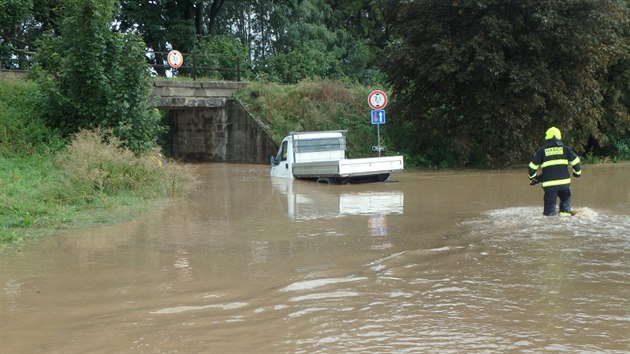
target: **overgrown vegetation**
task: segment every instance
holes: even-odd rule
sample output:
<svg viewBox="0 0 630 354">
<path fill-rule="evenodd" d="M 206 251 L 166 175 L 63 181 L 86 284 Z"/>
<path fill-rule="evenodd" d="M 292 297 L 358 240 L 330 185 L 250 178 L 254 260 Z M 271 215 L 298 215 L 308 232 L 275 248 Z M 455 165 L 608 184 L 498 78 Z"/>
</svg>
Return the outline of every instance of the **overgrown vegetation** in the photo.
<svg viewBox="0 0 630 354">
<path fill-rule="evenodd" d="M 627 159 L 630 143 L 630 9 L 628 0 L 526 1 L 443 1 L 421 0 L 417 1 L 392 1 L 391 22 L 398 38 L 387 51 L 386 72 L 397 102 L 391 108 L 395 116 L 405 117 L 397 122 L 397 132 L 406 151 L 436 164 L 480 166 L 504 166 L 527 161 L 542 139 L 544 130 L 553 125 L 561 129 L 566 142 L 582 154 L 611 154 Z"/>
<path fill-rule="evenodd" d="M 143 208 L 149 203 L 184 194 L 194 183 L 194 175 L 188 167 L 164 161 L 158 152 L 156 143 L 162 128 L 158 111 L 147 107 L 150 85 L 147 65 L 143 57 L 145 45 L 138 36 L 131 33 L 117 33 L 111 30 L 113 14 L 117 6 L 116 0 L 60 1 L 59 8 L 65 12 L 40 42 L 34 66 L 29 73 L 36 81 L 20 82 L 3 79 L 0 88 L 0 231 L 0 243 L 12 243 L 48 232 L 53 229 L 115 218 Z"/>
<path fill-rule="evenodd" d="M 66 181 L 72 185 L 75 192 L 79 194 L 80 200 L 90 203 L 94 200 L 100 200 L 101 196 L 114 196 L 123 192 L 132 192 L 136 197 L 149 198 L 173 197 L 184 194 L 194 183 L 192 175 L 187 172 L 191 169 L 190 165 L 182 165 L 164 160 L 157 149 L 138 156 L 124 146 L 119 139 L 97 129 L 90 131 L 85 130 L 77 133 L 73 138 L 71 143 L 55 157 L 55 164 L 62 169 L 66 177 Z"/>
<path fill-rule="evenodd" d="M 160 124 L 160 115 L 156 109 L 146 109 L 151 87 L 147 65 L 143 57 L 145 46 L 139 36 L 131 33 L 117 33 L 110 30 L 114 10 L 117 3 L 113 0 L 83 0 L 63 2 L 64 8 L 69 15 L 63 19 L 57 32 L 47 34 L 40 42 L 40 48 L 35 57 L 36 67 L 30 73 L 41 83 L 45 95 L 47 108 L 45 112 L 48 125 L 67 135 L 73 134 L 82 129 L 102 128 L 110 130 L 115 136 L 119 137 L 124 145 L 135 153 L 141 153 L 155 146 L 157 137 L 163 130 Z"/>
<path fill-rule="evenodd" d="M 21 155 L 59 149 L 64 145 L 64 141 L 58 133 L 47 126 L 42 118 L 43 110 L 43 92 L 38 84 L 28 81 L 24 82 L 16 80 L 0 78 L 0 155 L 16 154 Z"/>
<path fill-rule="evenodd" d="M 98 129 L 81 131 L 74 135 L 66 142 L 58 132 L 47 128 L 41 115 L 40 89 L 36 83 L 0 79 L 0 182 L 0 244 L 15 243 L 52 232 L 56 229 L 111 221 L 127 218 L 166 198 L 182 196 L 195 185 L 195 174 L 191 167 L 162 159 L 157 150 L 151 150 L 141 154 L 136 154 L 122 144 L 121 140 Z"/>
<path fill-rule="evenodd" d="M 503 166 L 526 162 L 542 139 L 542 133 L 551 124 L 559 126 L 567 140 L 588 161 L 630 159 L 630 9 L 628 0 L 524 1 L 479 0 L 475 1 L 440 1 L 304 0 L 297 4 L 272 0 L 235 2 L 186 0 L 157 2 L 77 0 L 0 0 L 0 68 L 29 70 L 38 83 L 1 82 L 0 89 L 0 242 L 14 241 L 46 229 L 77 224 L 83 215 L 127 206 L 134 207 L 163 196 L 182 194 L 191 183 L 190 172 L 171 164 L 160 165 L 155 149 L 161 129 L 158 112 L 147 108 L 149 74 L 144 49 L 227 54 L 250 66 L 245 70 L 252 77 L 277 83 L 251 84 L 238 95 L 252 113 L 271 127 L 276 141 L 291 130 L 322 130 L 349 129 L 349 157 L 372 156 L 371 146 L 376 144 L 376 127 L 370 124 L 366 97 L 372 88 L 388 90 L 387 124 L 382 127 L 382 144 L 388 147 L 387 153 L 403 152 L 407 166 Z M 234 66 L 233 58 L 204 64 Z"/>
<path fill-rule="evenodd" d="M 278 142 L 290 131 L 342 130 L 348 130 L 348 157 L 364 157 L 375 156 L 371 147 L 377 144 L 377 127 L 370 122 L 370 109 L 367 103 L 367 98 L 371 90 L 367 87 L 360 85 L 351 85 L 333 81 L 321 80 L 316 81 L 305 80 L 295 85 L 285 85 L 273 83 L 250 83 L 241 91 L 237 95 L 249 112 L 261 120 L 271 128 L 274 140 Z M 393 147 L 393 142 L 386 139 L 387 126 L 381 126 L 381 145 Z M 394 149 L 388 149 L 385 154 L 395 154 Z"/>
</svg>

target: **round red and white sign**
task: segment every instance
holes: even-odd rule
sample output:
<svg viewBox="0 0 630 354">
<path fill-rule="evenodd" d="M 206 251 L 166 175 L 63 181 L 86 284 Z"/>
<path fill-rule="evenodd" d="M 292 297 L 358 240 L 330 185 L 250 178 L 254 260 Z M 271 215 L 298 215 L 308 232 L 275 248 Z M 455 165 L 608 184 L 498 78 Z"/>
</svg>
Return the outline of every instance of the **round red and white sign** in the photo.
<svg viewBox="0 0 630 354">
<path fill-rule="evenodd" d="M 377 110 L 384 109 L 387 104 L 387 97 L 385 93 L 383 91 L 379 90 L 375 90 L 370 93 L 368 97 L 368 104 L 372 109 Z"/>
<path fill-rule="evenodd" d="M 183 62 L 183 57 L 181 53 L 176 50 L 172 50 L 168 53 L 167 57 L 167 61 L 169 65 L 170 66 L 175 69 L 176 69 L 182 66 Z"/>
</svg>

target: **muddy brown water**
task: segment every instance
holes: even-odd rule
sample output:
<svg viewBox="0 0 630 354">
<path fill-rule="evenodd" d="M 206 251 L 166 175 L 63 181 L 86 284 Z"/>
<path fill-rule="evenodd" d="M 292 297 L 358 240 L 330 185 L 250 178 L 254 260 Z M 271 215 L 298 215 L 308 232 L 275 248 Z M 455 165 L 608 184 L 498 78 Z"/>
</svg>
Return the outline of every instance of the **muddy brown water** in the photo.
<svg viewBox="0 0 630 354">
<path fill-rule="evenodd" d="M 527 184 L 526 170 L 447 172 L 408 171 L 392 176 L 397 182 L 340 186 L 272 180 L 265 165 L 206 164 L 197 166 L 204 182 L 196 193 L 170 207 L 122 224 L 70 231 L 26 245 L 23 250 L 0 256 L 0 353 L 296 353 L 389 352 L 628 352 L 630 348 L 630 164 L 587 165 L 583 177 L 573 183 L 573 202 L 577 217 L 542 217 L 542 190 Z"/>
</svg>

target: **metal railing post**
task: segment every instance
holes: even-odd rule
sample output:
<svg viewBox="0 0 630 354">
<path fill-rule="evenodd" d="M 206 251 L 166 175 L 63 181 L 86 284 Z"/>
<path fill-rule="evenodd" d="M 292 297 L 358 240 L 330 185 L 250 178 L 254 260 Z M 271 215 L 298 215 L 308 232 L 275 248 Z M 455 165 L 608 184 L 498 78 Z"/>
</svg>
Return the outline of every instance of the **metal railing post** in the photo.
<svg viewBox="0 0 630 354">
<path fill-rule="evenodd" d="M 241 81 L 240 64 L 240 59 L 241 58 L 237 57 L 237 81 L 239 82 Z"/>
<path fill-rule="evenodd" d="M 194 82 L 196 79 L 196 54 L 194 51 L 192 54 L 192 76 Z"/>
</svg>

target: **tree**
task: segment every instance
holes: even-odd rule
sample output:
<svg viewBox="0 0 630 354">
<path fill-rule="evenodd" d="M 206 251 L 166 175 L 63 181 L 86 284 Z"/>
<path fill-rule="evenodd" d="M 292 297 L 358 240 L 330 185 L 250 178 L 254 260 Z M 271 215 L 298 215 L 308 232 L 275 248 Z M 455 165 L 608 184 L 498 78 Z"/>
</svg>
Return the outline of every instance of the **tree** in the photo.
<svg viewBox="0 0 630 354">
<path fill-rule="evenodd" d="M 625 22 L 620 21 L 626 46 L 626 54 L 619 57 L 617 61 L 612 62 L 607 74 L 603 79 L 603 107 L 605 119 L 600 125 L 600 129 L 604 134 L 597 140 L 592 142 L 592 153 L 601 156 L 610 156 L 627 160 L 630 160 L 630 53 L 630 21 L 628 18 L 628 12 L 623 13 L 623 7 L 616 10 L 622 12 L 614 16 L 625 16 L 626 20 Z M 626 11 L 630 4 L 630 0 L 626 0 Z"/>
<path fill-rule="evenodd" d="M 269 21 L 272 25 L 268 34 L 273 38 L 271 54 L 264 61 L 257 63 L 258 72 L 265 73 L 274 80 L 289 83 L 294 83 L 306 78 L 327 77 L 341 77 L 341 70 L 339 63 L 339 49 L 340 31 L 327 26 L 326 22 L 332 16 L 332 8 L 323 0 L 305 0 L 298 2 L 278 2 L 270 14 Z"/>
<path fill-rule="evenodd" d="M 381 51 L 387 42 L 388 34 L 385 30 L 380 8 L 377 3 L 370 0 L 337 1 L 333 0 L 233 0 L 226 3 L 221 14 L 217 19 L 217 34 L 239 37 L 242 44 L 247 45 L 249 56 L 253 71 L 260 77 L 290 83 L 296 82 L 306 78 L 327 78 L 348 80 L 365 83 L 381 82 L 383 77 L 376 63 Z"/>
<path fill-rule="evenodd" d="M 205 36 L 215 33 L 217 19 L 223 7 L 225 0 L 202 1 L 196 0 L 165 0 L 161 1 L 145 0 L 120 0 L 120 13 L 118 17 L 121 31 L 133 29 L 141 33 L 147 45 L 155 51 L 165 51 L 170 47 L 185 52 L 189 52 L 194 48 L 196 40 L 199 36 Z"/>
<path fill-rule="evenodd" d="M 24 54 L 20 52 L 26 48 L 23 28 L 26 21 L 30 15 L 33 5 L 32 0 L 0 0 L 0 69 L 19 68 L 19 64 L 15 60 Z"/>
<path fill-rule="evenodd" d="M 174 48 L 184 53 L 190 53 L 195 50 L 198 40 L 215 33 L 217 19 L 222 10 L 225 0 L 200 1 L 196 0 L 164 0 L 160 1 L 148 0 L 120 0 L 120 10 L 117 17 L 118 29 L 123 32 L 128 31 L 140 33 L 149 49 L 155 52 L 155 60 L 157 64 L 165 63 L 166 55 L 163 53 Z M 164 74 L 164 68 L 156 68 L 160 74 Z"/>
<path fill-rule="evenodd" d="M 410 2 L 396 1 L 388 11 L 399 15 L 391 23 L 399 39 L 389 48 L 385 69 L 397 100 L 393 108 L 399 118 L 398 127 L 414 133 L 407 138 L 416 145 L 407 147 L 427 157 L 432 163 L 505 165 L 527 159 L 540 140 L 546 127 L 553 124 L 563 129 L 568 141 L 582 153 L 590 140 L 603 141 L 602 124 L 605 118 L 602 107 L 606 76 L 611 65 L 628 56 L 628 38 L 622 31 L 630 17 L 627 4 L 619 0 L 582 0 L 570 1 L 542 0 L 502 1 L 498 0 L 458 1 L 423 0 Z"/>
<path fill-rule="evenodd" d="M 154 146 L 160 129 L 158 112 L 146 108 L 150 88 L 148 70 L 144 60 L 144 44 L 137 35 L 116 33 L 110 29 L 115 0 L 69 0 L 64 5 L 65 13 L 71 14 L 61 22 L 59 34 L 49 34 L 44 38 L 36 59 L 40 70 L 40 79 L 47 91 L 49 110 L 48 120 L 53 127 L 58 128 L 65 134 L 71 134 L 85 128 L 100 128 L 109 129 L 124 142 L 127 147 L 136 152 L 140 152 Z"/>
<path fill-rule="evenodd" d="M 602 123 L 600 128 L 604 134 L 603 138 L 593 143 L 592 152 L 599 156 L 611 156 L 626 160 L 630 160 L 630 58 L 627 58 L 617 63 L 610 68 L 606 84 L 606 89 L 603 96 L 604 100 L 604 114 L 606 118 Z"/>
<path fill-rule="evenodd" d="M 26 70 L 31 66 L 32 53 L 37 51 L 37 40 L 41 37 L 44 32 L 57 32 L 59 23 L 59 4 L 61 0 L 0 0 L 0 67 L 7 69 L 13 69 Z"/>
<path fill-rule="evenodd" d="M 328 23 L 329 28 L 339 28 L 343 34 L 341 41 L 342 47 L 340 54 L 340 59 L 344 75 L 360 83 L 371 85 L 384 83 L 384 76 L 378 65 L 381 56 L 390 39 L 390 34 L 381 5 L 377 1 L 365 0 L 353 0 L 349 1 L 328 0 L 334 13 Z"/>
<path fill-rule="evenodd" d="M 237 38 L 230 36 L 214 36 L 200 39 L 192 53 L 194 57 L 196 67 L 210 68 L 209 76 L 221 80 L 239 80 L 242 78 L 236 76 L 243 74 L 235 72 L 237 67 L 244 68 L 248 61 L 247 54 L 245 46 L 240 43 Z"/>
</svg>

